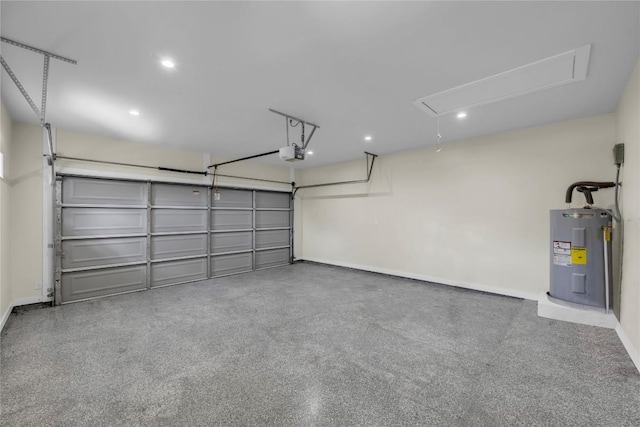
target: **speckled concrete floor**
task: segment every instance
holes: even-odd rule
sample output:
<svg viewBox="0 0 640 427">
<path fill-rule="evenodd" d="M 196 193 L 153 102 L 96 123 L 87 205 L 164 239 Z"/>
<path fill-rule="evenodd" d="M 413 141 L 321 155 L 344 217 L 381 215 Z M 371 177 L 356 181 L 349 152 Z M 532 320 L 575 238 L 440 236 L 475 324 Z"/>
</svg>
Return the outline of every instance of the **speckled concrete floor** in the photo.
<svg viewBox="0 0 640 427">
<path fill-rule="evenodd" d="M 1 336 L 1 424 L 9 426 L 104 426 L 137 425 L 170 426 L 246 425 L 305 426 L 313 425 L 596 426 L 640 426 L 640 377 L 613 331 L 537 318 L 535 303 L 521 300 L 332 267 L 305 263 L 264 271 L 12 315 Z"/>
</svg>

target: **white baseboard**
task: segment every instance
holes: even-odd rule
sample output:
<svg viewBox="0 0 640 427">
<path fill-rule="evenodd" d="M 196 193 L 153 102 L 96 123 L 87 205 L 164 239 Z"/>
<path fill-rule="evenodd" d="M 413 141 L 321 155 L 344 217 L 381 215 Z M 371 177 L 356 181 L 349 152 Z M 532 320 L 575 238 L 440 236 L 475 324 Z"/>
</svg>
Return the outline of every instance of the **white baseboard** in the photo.
<svg viewBox="0 0 640 427">
<path fill-rule="evenodd" d="M 2 315 L 0 322 L 0 332 L 2 331 L 14 307 L 25 305 L 33 304 L 47 301 L 41 296 L 35 296 L 33 297 L 19 298 L 12 300 L 7 309 Z"/>
<path fill-rule="evenodd" d="M 640 372 L 640 352 L 633 345 L 631 341 L 622 327 L 619 322 L 614 329 L 618 335 L 620 340 L 627 351 L 632 361 L 635 365 L 637 370 Z"/>
<path fill-rule="evenodd" d="M 361 270 L 389 275 L 393 276 L 413 279 L 440 284 L 473 290 L 501 295 L 531 300 L 538 300 L 538 294 L 533 292 L 521 291 L 511 289 L 494 287 L 490 286 L 429 276 L 369 266 L 360 265 L 313 258 L 304 257 L 298 260 L 313 262 Z"/>
<path fill-rule="evenodd" d="M 10 303 L 7 309 L 3 314 L 2 312 L 2 316 L 0 319 L 0 333 L 1 333 L 12 311 L 13 307 L 13 303 L 14 302 Z"/>
</svg>

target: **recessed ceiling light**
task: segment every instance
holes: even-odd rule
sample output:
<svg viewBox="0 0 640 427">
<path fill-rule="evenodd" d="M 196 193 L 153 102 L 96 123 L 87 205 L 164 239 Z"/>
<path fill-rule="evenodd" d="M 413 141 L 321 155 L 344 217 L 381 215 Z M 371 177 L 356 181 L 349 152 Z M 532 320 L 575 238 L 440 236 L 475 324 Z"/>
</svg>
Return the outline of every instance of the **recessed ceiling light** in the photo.
<svg viewBox="0 0 640 427">
<path fill-rule="evenodd" d="M 161 63 L 164 67 L 169 68 L 173 68 L 175 67 L 175 63 L 172 61 L 168 59 L 163 59 Z"/>
<path fill-rule="evenodd" d="M 137 110 L 130 110 L 129 113 L 134 116 L 139 116 L 140 114 L 141 113 Z"/>
<path fill-rule="evenodd" d="M 312 151 L 307 151 L 308 156 L 309 155 L 313 155 L 315 153 Z"/>
<path fill-rule="evenodd" d="M 457 118 L 460 119 L 462 119 L 466 117 L 467 115 L 467 113 L 465 112 L 461 112 L 457 114 Z"/>
<path fill-rule="evenodd" d="M 367 136 L 364 137 L 365 142 L 366 141 L 370 141 L 372 140 L 372 136 L 367 135 Z"/>
</svg>

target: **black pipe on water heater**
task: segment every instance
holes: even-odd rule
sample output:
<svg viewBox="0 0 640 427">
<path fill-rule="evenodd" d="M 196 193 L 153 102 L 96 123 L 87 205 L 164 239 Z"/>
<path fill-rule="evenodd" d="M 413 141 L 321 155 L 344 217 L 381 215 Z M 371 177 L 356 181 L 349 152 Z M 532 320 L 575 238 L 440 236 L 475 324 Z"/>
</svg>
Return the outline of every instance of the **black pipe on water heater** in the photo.
<svg viewBox="0 0 640 427">
<path fill-rule="evenodd" d="M 581 181 L 571 184 L 567 189 L 565 198 L 565 202 L 569 204 L 572 202 L 572 198 L 573 192 L 576 188 L 585 195 L 588 204 L 593 204 L 593 199 L 591 193 L 603 188 L 611 188 L 617 185 L 615 182 L 603 182 L 585 181 Z"/>
</svg>

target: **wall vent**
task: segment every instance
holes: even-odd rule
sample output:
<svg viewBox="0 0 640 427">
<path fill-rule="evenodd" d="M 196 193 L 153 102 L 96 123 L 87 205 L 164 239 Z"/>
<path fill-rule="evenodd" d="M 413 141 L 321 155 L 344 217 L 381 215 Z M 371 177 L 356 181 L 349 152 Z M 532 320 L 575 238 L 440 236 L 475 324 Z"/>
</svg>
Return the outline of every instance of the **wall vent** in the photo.
<svg viewBox="0 0 640 427">
<path fill-rule="evenodd" d="M 415 100 L 414 104 L 422 110 L 434 116 L 450 113 L 478 106 L 496 102 L 586 79 L 591 45 L 587 45 L 582 47 L 503 72 Z"/>
</svg>

